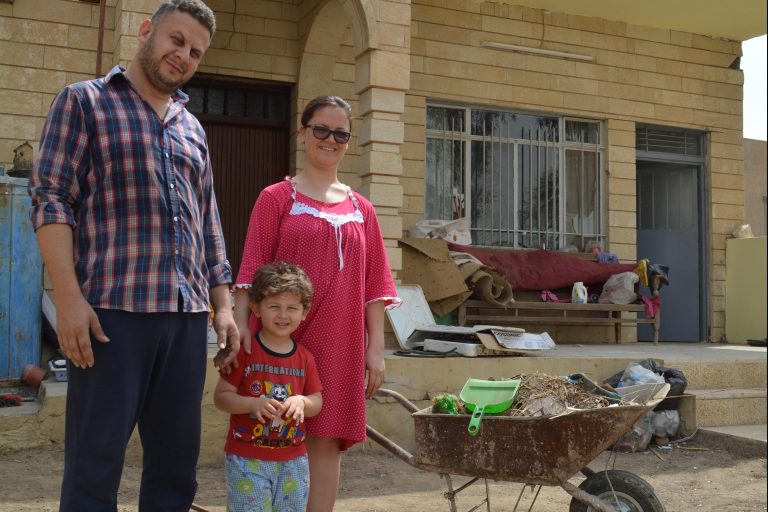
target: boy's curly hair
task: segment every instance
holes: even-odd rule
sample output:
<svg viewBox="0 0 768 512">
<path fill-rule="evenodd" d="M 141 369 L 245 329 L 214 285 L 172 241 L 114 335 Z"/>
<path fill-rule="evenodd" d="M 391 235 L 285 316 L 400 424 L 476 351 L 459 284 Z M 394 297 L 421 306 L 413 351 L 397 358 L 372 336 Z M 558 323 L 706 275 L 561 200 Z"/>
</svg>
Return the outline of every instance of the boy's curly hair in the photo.
<svg viewBox="0 0 768 512">
<path fill-rule="evenodd" d="M 310 308 L 313 293 L 313 286 L 305 271 L 299 266 L 283 261 L 278 261 L 263 266 L 257 270 L 252 282 L 252 286 L 248 291 L 248 296 L 251 302 L 257 303 L 267 298 L 283 293 L 291 293 L 298 296 L 305 310 Z"/>
</svg>

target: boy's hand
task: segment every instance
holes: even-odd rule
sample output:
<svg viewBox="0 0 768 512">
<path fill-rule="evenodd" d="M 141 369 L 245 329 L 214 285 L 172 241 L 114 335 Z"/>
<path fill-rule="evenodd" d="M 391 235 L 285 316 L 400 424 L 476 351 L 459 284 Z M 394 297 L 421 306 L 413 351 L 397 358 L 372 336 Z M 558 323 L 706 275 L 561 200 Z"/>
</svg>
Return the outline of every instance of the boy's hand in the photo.
<svg viewBox="0 0 768 512">
<path fill-rule="evenodd" d="M 254 399 L 251 411 L 250 416 L 260 422 L 265 424 L 271 421 L 281 413 L 282 404 L 278 401 L 263 395 Z"/>
<path fill-rule="evenodd" d="M 282 409 L 279 414 L 287 420 L 294 419 L 297 425 L 304 421 L 305 397 L 302 395 L 293 395 L 288 397 L 282 405 Z"/>
</svg>

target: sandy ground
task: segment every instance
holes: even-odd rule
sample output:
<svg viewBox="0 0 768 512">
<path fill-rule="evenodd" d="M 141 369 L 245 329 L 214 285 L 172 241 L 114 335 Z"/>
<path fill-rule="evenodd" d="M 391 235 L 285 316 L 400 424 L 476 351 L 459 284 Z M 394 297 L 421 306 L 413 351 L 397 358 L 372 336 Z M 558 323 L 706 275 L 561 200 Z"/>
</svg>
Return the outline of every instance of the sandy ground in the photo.
<svg viewBox="0 0 768 512">
<path fill-rule="evenodd" d="M 661 458 L 653 453 L 617 454 L 616 468 L 631 471 L 653 485 L 669 512 L 699 511 L 739 512 L 768 510 L 766 495 L 766 452 L 759 449 L 752 459 L 712 446 L 703 446 L 694 442 L 659 453 Z M 341 512 L 443 512 L 451 510 L 443 496 L 446 486 L 438 474 L 415 469 L 386 452 L 360 448 L 344 455 L 342 481 L 336 511 Z M 55 512 L 63 464 L 63 448 L 59 445 L 50 445 L 43 448 L 0 454 L 0 512 Z M 223 469 L 220 465 L 208 465 L 199 468 L 199 491 L 195 504 L 211 512 L 225 512 L 225 491 Z M 492 482 L 490 488 L 492 510 L 498 512 L 513 511 L 522 488 L 522 496 L 518 510 L 529 510 L 533 493 L 530 487 L 512 483 Z M 120 512 L 135 511 L 140 468 L 137 464 L 127 464 L 120 492 Z M 561 487 L 543 487 L 532 510 L 549 511 L 567 511 L 571 498 Z M 476 505 L 484 494 L 484 486 L 476 485 L 459 495 L 458 510 L 467 510 Z M 605 452 L 589 466 L 596 470 L 604 469 L 611 452 Z M 578 474 L 570 480 L 577 485 L 584 479 Z M 455 477 L 454 487 L 464 481 L 463 477 Z"/>
</svg>

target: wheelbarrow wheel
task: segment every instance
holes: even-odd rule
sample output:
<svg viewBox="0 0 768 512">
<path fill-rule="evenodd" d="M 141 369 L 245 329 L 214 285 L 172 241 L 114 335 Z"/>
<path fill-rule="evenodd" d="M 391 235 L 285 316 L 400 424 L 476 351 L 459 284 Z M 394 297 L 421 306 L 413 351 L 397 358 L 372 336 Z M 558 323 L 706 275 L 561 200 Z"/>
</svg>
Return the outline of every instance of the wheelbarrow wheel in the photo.
<svg viewBox="0 0 768 512">
<path fill-rule="evenodd" d="M 647 482 L 633 473 L 621 470 L 609 470 L 595 473 L 590 476 L 579 485 L 580 489 L 598 498 L 611 505 L 619 512 L 667 512 L 654 488 Z M 594 512 L 590 506 L 574 498 L 571 502 L 569 512 Z"/>
</svg>

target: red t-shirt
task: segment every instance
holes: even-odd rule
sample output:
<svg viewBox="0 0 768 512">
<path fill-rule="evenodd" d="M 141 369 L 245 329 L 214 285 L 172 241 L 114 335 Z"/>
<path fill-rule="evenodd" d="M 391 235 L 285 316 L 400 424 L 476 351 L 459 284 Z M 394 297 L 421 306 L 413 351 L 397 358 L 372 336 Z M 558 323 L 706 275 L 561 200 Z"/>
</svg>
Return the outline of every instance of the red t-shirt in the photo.
<svg viewBox="0 0 768 512">
<path fill-rule="evenodd" d="M 288 354 L 279 354 L 270 350 L 254 335 L 252 339 L 251 355 L 247 355 L 242 348 L 237 357 L 238 367 L 228 374 L 219 373 L 222 378 L 237 388 L 238 395 L 255 397 L 266 395 L 283 400 L 290 396 L 298 394 L 307 396 L 323 390 L 312 354 L 301 345 L 294 343 L 294 349 Z M 247 414 L 231 414 L 225 452 L 243 457 L 271 461 L 283 461 L 290 460 L 306 453 L 306 449 L 303 442 L 306 432 L 304 423 L 297 425 L 295 421 L 277 418 L 264 424 Z"/>
</svg>

